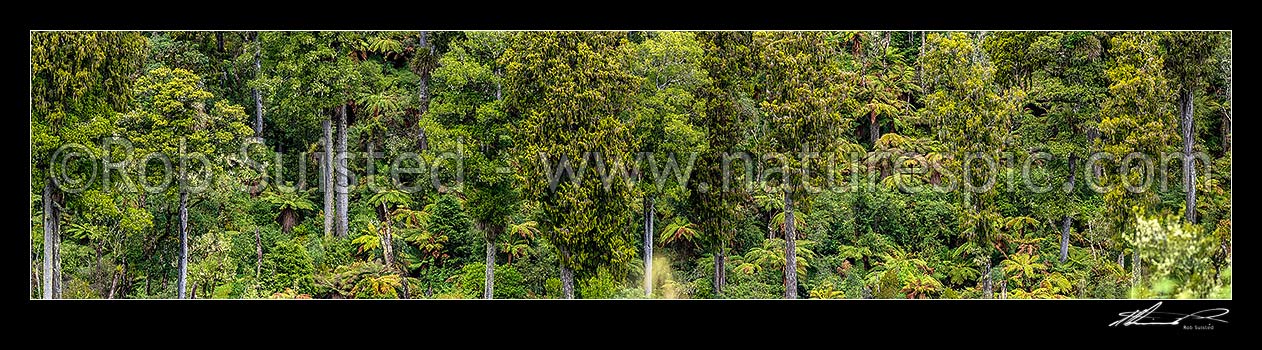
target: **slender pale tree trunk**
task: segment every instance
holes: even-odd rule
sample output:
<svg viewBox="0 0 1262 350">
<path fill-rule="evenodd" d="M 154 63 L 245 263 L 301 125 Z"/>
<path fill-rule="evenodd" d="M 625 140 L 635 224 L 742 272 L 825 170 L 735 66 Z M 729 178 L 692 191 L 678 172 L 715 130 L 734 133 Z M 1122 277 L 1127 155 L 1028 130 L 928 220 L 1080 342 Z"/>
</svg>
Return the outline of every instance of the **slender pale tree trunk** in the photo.
<svg viewBox="0 0 1262 350">
<path fill-rule="evenodd" d="M 767 239 L 769 240 L 774 238 L 774 232 L 778 229 L 783 229 L 783 227 L 779 228 L 776 228 L 774 224 L 774 216 L 776 215 L 770 214 L 770 210 L 769 212 L 769 218 L 770 216 L 768 227 L 768 237 Z"/>
<path fill-rule="evenodd" d="M 1228 112 L 1224 111 L 1222 115 L 1222 148 L 1225 153 L 1230 152 L 1231 148 L 1231 118 Z"/>
<path fill-rule="evenodd" d="M 1063 218 L 1060 247 L 1060 262 L 1064 263 L 1067 259 L 1068 245 L 1072 219 L 1070 215 L 1066 214 Z M 1076 176 L 1076 156 L 1072 153 L 1067 161 L 1069 161 L 1070 177 L 1068 185 L 1068 192 L 1071 199 L 1074 193 Z"/>
<path fill-rule="evenodd" d="M 1060 253 L 1059 262 L 1064 263 L 1067 259 L 1070 227 L 1072 222 L 1072 218 L 1068 215 L 1064 215 L 1063 217 L 1061 237 L 1060 244 Z"/>
<path fill-rule="evenodd" d="M 42 291 L 43 299 L 60 299 L 62 291 L 60 257 L 60 215 L 61 210 L 60 201 L 60 194 L 53 186 L 53 180 L 50 176 L 46 181 L 43 194 L 44 230 L 44 250 Z"/>
<path fill-rule="evenodd" d="M 348 198 L 348 184 L 349 170 L 347 167 L 347 106 L 344 104 L 338 108 L 337 117 L 336 158 L 335 174 L 336 180 L 336 186 L 335 190 L 336 200 L 336 233 L 338 237 L 347 237 L 348 233 L 347 222 Z"/>
<path fill-rule="evenodd" d="M 130 289 L 131 283 L 127 278 L 129 270 L 130 265 L 128 261 L 125 252 L 122 258 L 122 265 L 121 270 L 119 273 L 120 284 L 118 288 L 119 298 L 126 298 L 126 294 Z"/>
<path fill-rule="evenodd" d="M 1090 181 L 1098 181 L 1102 174 L 1103 169 L 1099 162 L 1094 162 L 1090 170 L 1092 177 L 1086 180 Z M 1088 145 L 1092 145 L 1096 142 L 1094 141 L 1099 138 L 1099 130 L 1095 127 L 1089 127 L 1086 132 Z M 1100 121 L 1098 118 L 1094 121 L 1098 123 Z"/>
<path fill-rule="evenodd" d="M 993 287 L 991 275 L 991 265 L 989 261 L 986 261 L 984 268 L 984 272 L 982 284 L 983 294 L 983 299 L 991 299 L 993 296 Z"/>
<path fill-rule="evenodd" d="M 1229 109 L 1224 109 L 1224 123 L 1225 127 L 1224 144 L 1224 152 L 1230 152 L 1232 147 L 1232 116 Z M 1231 107 L 1230 103 L 1232 102 L 1232 76 L 1229 69 L 1227 77 L 1227 83 L 1226 99 L 1229 104 L 1228 107 Z"/>
<path fill-rule="evenodd" d="M 384 201 L 381 205 L 384 219 L 383 231 L 380 239 L 383 250 L 383 262 L 387 268 L 398 273 L 401 283 L 402 299 L 410 299 L 409 287 L 406 270 L 403 266 L 399 265 L 395 257 L 393 244 L 392 217 Z"/>
<path fill-rule="evenodd" d="M 921 30 L 920 35 L 920 41 L 919 52 L 916 60 L 917 64 L 916 71 L 916 78 L 918 83 L 923 87 L 923 69 L 922 58 L 923 58 L 926 40 L 925 41 L 926 32 Z"/>
<path fill-rule="evenodd" d="M 720 296 L 722 295 L 725 282 L 725 275 L 726 271 L 725 264 L 725 249 L 723 240 L 720 238 L 718 245 L 718 250 L 714 260 L 715 270 L 714 284 L 715 292 L 715 296 Z"/>
<path fill-rule="evenodd" d="M 1137 286 L 1140 282 L 1142 275 L 1141 256 L 1140 252 L 1139 247 L 1135 247 L 1132 256 L 1132 284 Z"/>
<path fill-rule="evenodd" d="M 419 37 L 419 43 L 418 52 L 427 52 L 426 62 L 417 73 L 419 77 L 418 99 L 419 103 L 418 107 L 417 140 L 418 147 L 422 150 L 428 149 L 428 142 L 426 132 L 419 124 L 420 117 L 427 113 L 430 99 L 429 85 L 431 70 L 431 62 L 434 62 L 434 49 L 429 42 L 429 31 L 421 31 Z"/>
<path fill-rule="evenodd" d="M 114 299 L 115 297 L 116 290 L 118 286 L 119 280 L 119 274 L 120 273 L 116 272 L 111 274 L 111 281 L 107 296 L 107 299 Z"/>
<path fill-rule="evenodd" d="M 1225 153 L 1231 151 L 1232 118 L 1229 109 L 1225 108 L 1223 110 L 1222 119 L 1223 129 L 1222 146 Z M 1228 86 L 1226 95 L 1228 103 L 1232 101 L 1232 90 L 1230 86 L 1231 77 L 1229 74 L 1227 78 Z"/>
<path fill-rule="evenodd" d="M 495 244 L 500 228 L 496 225 L 492 224 L 487 226 L 485 255 L 486 253 L 485 270 L 485 279 L 483 299 L 494 299 L 494 269 L 496 264 L 495 249 Z"/>
<path fill-rule="evenodd" d="M 574 299 L 574 282 L 573 271 L 566 265 L 565 261 L 569 259 L 569 254 L 568 250 L 562 247 L 557 247 L 562 256 L 560 267 L 560 277 L 562 284 L 562 293 L 564 299 Z"/>
<path fill-rule="evenodd" d="M 177 284 L 178 299 L 186 299 L 188 260 L 188 243 L 187 220 L 187 200 L 188 194 L 186 190 L 181 189 L 179 196 L 179 236 L 180 246 L 178 266 L 179 272 L 179 278 Z"/>
<path fill-rule="evenodd" d="M 723 267 L 720 271 L 721 275 L 720 284 L 720 292 L 722 292 L 726 285 L 727 278 L 726 259 L 727 259 L 726 248 L 725 246 L 727 241 L 725 240 L 721 242 L 720 248 L 720 252 L 722 256 L 721 260 Z M 734 227 L 732 227 L 729 237 L 735 237 L 736 231 Z"/>
<path fill-rule="evenodd" d="M 574 299 L 574 283 L 572 270 L 562 264 L 561 268 L 561 272 L 562 290 L 564 299 Z"/>
<path fill-rule="evenodd" d="M 256 247 L 256 258 L 257 256 L 256 265 L 256 281 L 261 275 L 261 267 L 263 260 L 263 253 L 262 248 L 260 231 L 257 225 L 255 229 Z"/>
<path fill-rule="evenodd" d="M 114 299 L 117 291 L 120 287 L 120 279 L 126 276 L 127 263 L 126 258 L 126 253 L 121 254 L 121 261 L 116 270 L 111 275 L 111 283 L 106 298 L 109 299 Z M 125 233 L 124 233 L 121 241 L 125 242 L 127 237 Z"/>
<path fill-rule="evenodd" d="M 258 88 L 254 87 L 252 90 L 252 94 L 255 101 L 255 108 L 256 106 L 254 129 L 256 137 L 263 138 L 263 110 L 260 92 Z M 254 32 L 254 40 L 257 46 L 254 57 L 255 78 L 258 79 L 261 75 L 261 52 L 262 50 L 261 43 L 258 32 Z"/>
<path fill-rule="evenodd" d="M 39 257 L 34 250 L 31 253 L 31 273 L 30 298 L 42 298 L 42 280 L 40 276 L 42 273 L 41 265 Z"/>
<path fill-rule="evenodd" d="M 385 215 L 385 222 L 382 226 L 382 231 L 380 237 L 381 244 L 383 252 L 383 262 L 385 266 L 394 269 L 395 265 L 395 261 L 391 228 L 391 224 L 388 212 Z M 381 203 L 381 209 L 385 212 L 388 210 L 385 203 Z"/>
<path fill-rule="evenodd" d="M 785 232 L 786 249 L 785 254 L 786 258 L 785 269 L 785 299 L 797 299 L 797 293 L 796 249 L 796 234 L 794 224 L 793 200 L 789 190 L 784 190 Z"/>
<path fill-rule="evenodd" d="M 1195 186 L 1196 176 L 1193 153 L 1193 148 L 1195 141 L 1195 128 L 1193 114 L 1193 91 L 1189 88 L 1181 92 L 1179 98 L 1183 143 L 1184 159 L 1183 164 L 1184 182 L 1186 194 L 1186 220 L 1190 223 L 1196 223 L 1196 190 Z"/>
<path fill-rule="evenodd" d="M 652 263 L 653 255 L 655 206 L 651 196 L 646 196 L 644 200 L 645 210 L 645 226 L 643 247 L 644 253 L 644 285 L 646 297 L 651 297 L 653 288 L 653 274 Z"/>
<path fill-rule="evenodd" d="M 334 235 L 334 230 L 333 225 L 336 214 L 334 207 L 334 196 L 335 192 L 333 188 L 333 157 L 334 151 L 330 119 L 322 121 L 324 151 L 321 157 L 321 174 L 322 178 L 321 182 L 323 195 L 324 225 L 324 231 L 326 235 Z"/>
<path fill-rule="evenodd" d="M 422 71 L 417 73 L 420 75 L 420 81 L 418 95 L 420 103 L 419 107 L 422 115 L 428 110 L 428 102 L 430 97 L 429 90 L 429 80 L 430 74 L 429 67 L 422 67 Z M 427 31 L 421 31 L 419 37 L 419 51 L 425 51 L 431 56 L 426 59 L 431 60 L 435 59 L 432 56 L 434 52 L 428 40 L 429 32 Z"/>
</svg>

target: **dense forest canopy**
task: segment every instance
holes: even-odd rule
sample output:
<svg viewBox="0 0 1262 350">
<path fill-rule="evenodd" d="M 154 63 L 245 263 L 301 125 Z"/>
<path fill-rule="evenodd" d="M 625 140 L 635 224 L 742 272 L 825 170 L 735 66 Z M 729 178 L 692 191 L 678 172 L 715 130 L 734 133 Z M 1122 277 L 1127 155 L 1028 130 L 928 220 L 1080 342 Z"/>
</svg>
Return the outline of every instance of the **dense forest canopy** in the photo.
<svg viewBox="0 0 1262 350">
<path fill-rule="evenodd" d="M 1104 298 L 1231 298 L 1231 37 L 1229 32 L 927 32 L 923 31 L 621 32 L 296 32 L 32 32 L 30 298 Z"/>
</svg>

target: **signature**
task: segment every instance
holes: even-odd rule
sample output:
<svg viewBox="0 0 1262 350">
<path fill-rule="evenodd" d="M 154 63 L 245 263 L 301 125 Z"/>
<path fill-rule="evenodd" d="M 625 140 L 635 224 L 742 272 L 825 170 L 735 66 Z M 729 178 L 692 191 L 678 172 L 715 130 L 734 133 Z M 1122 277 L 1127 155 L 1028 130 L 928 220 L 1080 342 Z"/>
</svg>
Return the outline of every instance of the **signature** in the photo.
<svg viewBox="0 0 1262 350">
<path fill-rule="evenodd" d="M 1230 311 L 1225 308 L 1215 308 L 1203 310 L 1189 314 L 1185 314 L 1170 312 L 1163 312 L 1155 311 L 1163 304 L 1159 302 L 1152 307 L 1142 310 L 1129 311 L 1118 313 L 1123 318 L 1110 324 L 1109 327 L 1120 326 L 1130 326 L 1134 325 L 1138 326 L 1155 325 L 1179 325 L 1181 321 L 1186 319 L 1215 321 L 1224 323 L 1228 322 L 1217 318 L 1226 314 Z"/>
</svg>

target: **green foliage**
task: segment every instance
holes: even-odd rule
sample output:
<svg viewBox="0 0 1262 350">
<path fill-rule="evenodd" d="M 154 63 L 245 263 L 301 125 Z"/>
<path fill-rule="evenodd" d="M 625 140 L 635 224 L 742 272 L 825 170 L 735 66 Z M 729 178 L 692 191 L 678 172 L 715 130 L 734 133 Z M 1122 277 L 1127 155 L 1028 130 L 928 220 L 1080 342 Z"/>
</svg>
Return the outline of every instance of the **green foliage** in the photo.
<svg viewBox="0 0 1262 350">
<path fill-rule="evenodd" d="M 407 193 L 399 190 L 390 189 L 378 192 L 369 197 L 368 203 L 374 207 L 392 208 L 397 205 L 406 208 L 411 201 Z"/>
<path fill-rule="evenodd" d="M 189 284 L 197 286 L 198 292 L 203 298 L 212 296 L 221 284 L 231 281 L 235 276 L 237 269 L 236 262 L 230 255 L 230 243 L 240 232 L 229 231 L 220 233 L 211 232 L 197 237 L 190 244 Z"/>
<path fill-rule="evenodd" d="M 478 238 L 471 230 L 471 222 L 461 204 L 456 197 L 449 195 L 440 195 L 437 199 L 431 212 L 431 217 L 425 230 L 432 237 L 446 237 L 446 248 L 451 254 L 451 262 L 458 265 L 480 260 L 485 246 L 485 240 Z M 426 237 L 420 236 L 412 241 L 421 242 Z M 441 238 L 430 238 L 436 241 L 441 241 Z"/>
<path fill-rule="evenodd" d="M 390 273 L 387 267 L 378 262 L 366 262 L 361 261 L 346 265 L 339 266 L 332 271 L 320 275 L 315 278 L 315 282 L 320 291 L 320 295 L 335 298 L 375 299 L 394 298 L 398 296 L 396 289 L 402 286 L 398 275 Z"/>
<path fill-rule="evenodd" d="M 577 283 L 576 293 L 584 299 L 609 299 L 615 297 L 621 287 L 620 283 L 616 280 L 612 274 L 602 270 L 593 276 L 582 280 Z"/>
<path fill-rule="evenodd" d="M 1116 155 L 1124 155 L 1133 152 L 1143 152 L 1147 154 L 1159 154 L 1168 150 L 1178 139 L 1174 102 L 1174 94 L 1170 93 L 1170 82 L 1160 74 L 1164 59 L 1160 53 L 1159 36 L 1154 33 L 1125 33 L 1112 38 L 1110 51 L 1116 59 L 1108 70 L 1110 98 L 1106 100 L 1102 109 L 1102 119 L 1099 126 L 1102 137 L 1098 142 L 1102 149 Z M 1144 184 L 1139 179 L 1143 175 L 1139 169 L 1105 178 L 1103 185 L 1107 190 L 1103 197 L 1105 201 L 1105 216 L 1115 228 L 1115 240 L 1123 233 L 1130 230 L 1133 224 L 1131 211 L 1134 206 L 1153 208 L 1157 202 L 1157 194 L 1153 191 L 1127 191 L 1122 180 L 1126 177 L 1127 183 L 1138 185 Z"/>
<path fill-rule="evenodd" d="M 132 86 L 136 84 L 145 55 L 149 49 L 148 43 L 138 32 L 31 32 L 31 107 L 32 155 L 35 168 L 47 170 L 49 158 L 58 147 L 73 143 L 85 146 L 93 150 L 100 137 L 111 134 L 114 130 L 111 124 L 115 117 L 114 113 L 125 110 L 133 94 Z"/>
<path fill-rule="evenodd" d="M 289 232 L 296 223 L 298 213 L 306 211 L 311 211 L 315 210 L 315 204 L 306 198 L 306 194 L 298 191 L 293 187 L 283 186 L 278 186 L 278 191 L 266 191 L 260 198 L 264 202 L 274 206 L 279 212 L 277 220 L 281 224 L 284 231 Z"/>
<path fill-rule="evenodd" d="M 667 225 L 661 233 L 660 238 L 662 244 L 671 244 L 677 242 L 688 244 L 693 243 L 699 233 L 693 224 L 689 222 L 684 218 L 677 216 L 676 220 Z"/>
<path fill-rule="evenodd" d="M 832 282 L 826 282 L 809 291 L 809 295 L 811 299 L 844 299 L 845 295 L 844 291 L 838 290 L 835 287 Z"/>
<path fill-rule="evenodd" d="M 379 276 L 366 276 L 360 279 L 354 286 L 351 292 L 356 299 L 393 299 L 398 298 L 397 288 L 401 287 L 401 281 L 398 275 L 391 274 Z"/>
<path fill-rule="evenodd" d="M 405 281 L 411 298 L 481 298 L 487 244 L 494 244 L 495 298 L 562 298 L 559 267 L 573 271 L 576 295 L 583 298 L 644 298 L 640 238 L 650 203 L 656 214 L 651 298 L 779 298 L 787 283 L 784 232 L 795 227 L 798 288 L 813 298 L 983 298 L 1043 299 L 1048 298 L 1231 298 L 1232 253 L 1231 36 L 1223 32 L 828 32 L 494 32 L 355 32 L 35 32 L 31 34 L 31 267 L 42 273 L 44 245 L 59 246 L 63 298 L 173 298 L 179 273 L 179 190 L 188 189 L 189 287 L 198 298 L 401 298 Z M 318 200 L 322 123 L 345 106 L 350 178 L 349 237 L 324 236 Z M 1197 166 L 1195 224 L 1182 220 L 1186 189 L 1176 178 L 1178 159 L 1166 160 L 1149 183 L 1142 168 L 1124 168 L 1121 157 L 1137 151 L 1159 161 L 1163 152 L 1180 152 L 1178 100 L 1192 94 L 1192 149 L 1210 156 Z M 45 184 L 60 214 L 60 240 L 45 242 Z M 387 222 L 400 270 L 380 261 Z M 94 181 L 74 190 L 48 180 L 62 172 Z M 53 161 L 53 152 L 66 145 L 87 153 L 70 162 Z M 255 89 L 262 107 L 263 133 L 254 135 Z M 1033 184 L 1050 186 L 1047 192 L 1032 191 L 1021 183 L 1027 161 Z M 137 162 L 152 151 L 171 160 L 169 173 L 159 159 Z M 42 295 L 39 272 L 31 274 L 32 298 Z M 1067 232 L 1066 260 L 1059 261 L 1061 232 Z M 1104 151 L 1117 156 L 1089 164 L 1091 154 Z M 835 152 L 837 160 L 801 157 L 805 154 Z M 994 188 L 971 192 L 993 174 Z M 123 169 L 98 167 L 131 158 Z M 792 200 L 793 221 L 786 222 L 786 199 Z M 809 186 L 835 186 L 818 193 Z"/>
<path fill-rule="evenodd" d="M 136 80 L 135 93 L 137 108 L 119 120 L 119 125 L 128 131 L 127 138 L 139 148 L 165 154 L 171 157 L 188 153 L 200 153 L 210 156 L 220 155 L 225 150 L 237 150 L 244 136 L 252 133 L 251 129 L 244 124 L 246 116 L 241 107 L 218 101 L 208 106 L 213 95 L 201 87 L 200 77 L 191 71 L 181 69 L 155 68 Z"/>
<path fill-rule="evenodd" d="M 849 84 L 842 83 L 850 72 L 843 72 L 835 60 L 841 46 L 826 32 L 759 32 L 754 34 L 754 44 L 757 48 L 762 83 L 766 93 L 758 106 L 764 123 L 765 138 L 761 144 L 768 151 L 781 153 L 787 156 L 779 181 L 796 196 L 808 179 L 802 175 L 808 171 L 824 175 L 824 159 L 817 157 L 802 159 L 800 152 L 830 152 L 845 148 L 850 143 L 841 135 L 849 126 L 848 112 L 855 109 L 854 100 L 845 98 Z M 811 178 L 819 184 L 824 177 L 816 176 Z"/>
<path fill-rule="evenodd" d="M 880 260 L 868 274 L 867 279 L 869 286 L 873 288 L 878 298 L 893 298 L 901 296 L 908 298 L 921 298 L 937 296 L 944 286 L 933 275 L 934 271 L 925 260 L 918 257 L 913 253 L 909 253 L 897 247 L 893 247 L 886 253 L 879 254 Z"/>
<path fill-rule="evenodd" d="M 1135 247 L 1147 268 L 1148 275 L 1144 277 L 1145 283 L 1138 286 L 1132 293 L 1139 297 L 1176 298 L 1206 298 L 1226 280 L 1228 291 L 1230 279 L 1220 280 L 1214 277 L 1216 271 L 1208 260 L 1203 258 L 1207 251 L 1214 249 L 1215 240 L 1198 227 L 1183 223 L 1176 214 L 1157 217 L 1146 217 L 1141 213 L 1137 213 L 1137 223 L 1135 232 L 1126 236 L 1127 241 Z"/>
<path fill-rule="evenodd" d="M 264 255 L 263 271 L 261 280 L 263 290 L 275 292 L 283 291 L 287 288 L 303 293 L 311 293 L 314 289 L 314 267 L 310 257 L 303 246 L 293 241 L 280 241 L 268 251 Z"/>
<path fill-rule="evenodd" d="M 552 165 L 565 158 L 574 165 L 595 159 L 587 156 L 595 152 L 605 161 L 607 169 L 629 164 L 630 131 L 621 120 L 633 102 L 632 97 L 640 84 L 640 78 L 629 73 L 624 66 L 631 47 L 623 36 L 614 33 L 528 32 L 515 35 L 498 61 L 505 66 L 504 85 L 504 102 L 507 113 L 520 121 L 513 135 L 519 167 L 526 179 L 524 191 L 530 199 L 539 202 L 539 221 L 542 237 L 560 251 L 561 264 L 572 269 L 580 276 L 592 274 L 598 266 L 617 265 L 631 258 L 633 251 L 622 229 L 629 226 L 627 213 L 631 195 L 626 178 L 612 175 L 608 186 L 603 185 L 601 176 L 588 176 L 572 181 L 563 178 L 552 186 L 547 180 L 551 170 L 538 164 L 542 160 Z"/>
<path fill-rule="evenodd" d="M 785 240 L 777 238 L 765 240 L 761 246 L 752 248 L 743 256 L 743 263 L 736 265 L 735 271 L 747 274 L 752 274 L 762 271 L 783 271 L 786 265 L 785 254 Z M 798 273 L 804 275 L 815 258 L 815 254 L 811 249 L 815 242 L 807 240 L 798 240 L 794 250 L 797 254 L 796 269 Z"/>
<path fill-rule="evenodd" d="M 514 267 L 509 265 L 496 265 L 495 270 L 495 282 L 494 299 L 524 299 L 528 297 L 527 290 L 522 274 Z M 483 292 L 485 272 L 485 264 L 478 262 L 473 262 L 463 266 L 458 275 L 453 276 L 454 292 L 459 294 L 463 298 L 481 298 Z"/>
<path fill-rule="evenodd" d="M 1037 273 L 1046 270 L 1046 266 L 1042 263 L 1038 261 L 1040 257 L 1027 254 L 1014 254 L 1002 263 L 1004 272 L 1014 281 L 1017 287 L 1021 287 L 1026 284 L 1024 281 L 1031 278 Z"/>
</svg>

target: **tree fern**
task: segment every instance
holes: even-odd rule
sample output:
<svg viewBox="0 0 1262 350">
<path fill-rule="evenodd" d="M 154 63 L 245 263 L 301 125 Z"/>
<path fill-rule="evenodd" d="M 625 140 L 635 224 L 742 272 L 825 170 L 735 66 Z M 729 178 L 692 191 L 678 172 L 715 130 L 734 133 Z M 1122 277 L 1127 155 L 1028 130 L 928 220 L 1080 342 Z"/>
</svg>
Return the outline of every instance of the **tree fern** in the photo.
<svg viewBox="0 0 1262 350">
<path fill-rule="evenodd" d="M 689 244 L 695 244 L 695 240 L 699 232 L 694 224 L 681 217 L 677 217 L 674 221 L 665 227 L 662 232 L 660 240 L 662 244 L 669 244 L 679 242 Z"/>
</svg>

